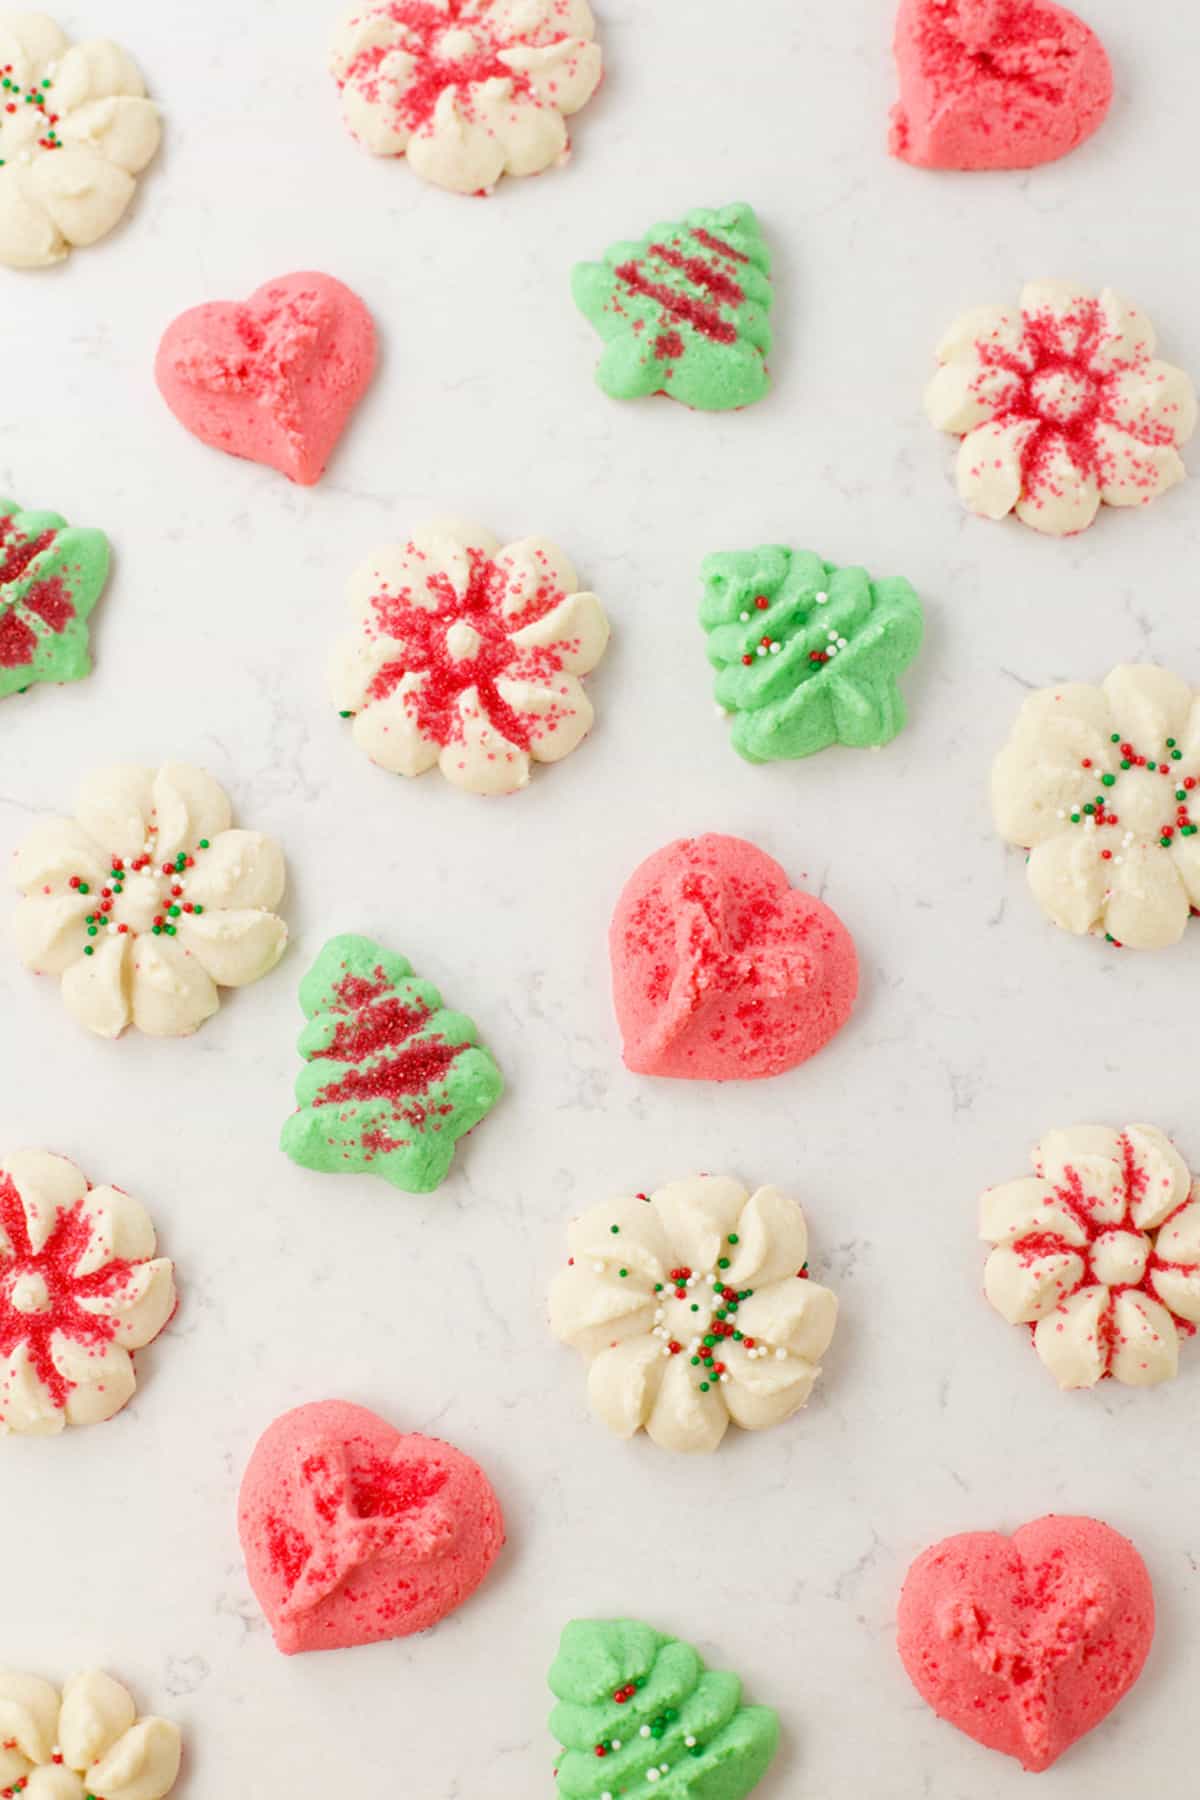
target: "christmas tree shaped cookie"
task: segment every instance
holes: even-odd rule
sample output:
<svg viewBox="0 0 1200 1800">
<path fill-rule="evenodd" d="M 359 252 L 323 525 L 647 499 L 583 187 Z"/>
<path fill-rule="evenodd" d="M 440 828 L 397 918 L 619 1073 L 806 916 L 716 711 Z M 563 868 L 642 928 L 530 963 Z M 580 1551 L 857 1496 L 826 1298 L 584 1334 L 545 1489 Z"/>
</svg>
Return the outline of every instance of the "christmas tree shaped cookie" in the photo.
<svg viewBox="0 0 1200 1800">
<path fill-rule="evenodd" d="M 66 682 L 81 679 L 91 671 L 87 620 L 106 582 L 109 564 L 108 540 L 100 530 L 69 527 L 66 520 L 53 512 L 22 512 L 15 502 L 0 497 L 0 699 L 38 682 Z"/>
<path fill-rule="evenodd" d="M 502 1092 L 503 1080 L 491 1054 L 476 1043 L 476 1027 L 467 1016 L 444 1009 L 436 987 L 415 977 L 408 961 L 363 936 L 343 935 L 330 939 L 301 983 L 300 998 L 307 1021 L 297 1045 L 306 1062 L 295 1082 L 298 1108 L 282 1128 L 281 1147 L 296 1163 L 323 1172 L 374 1173 L 409 1192 L 427 1192 L 439 1186 L 448 1173 L 456 1142 L 485 1116 Z"/>
<path fill-rule="evenodd" d="M 704 590 L 700 610 L 710 664 L 718 671 L 714 696 L 732 719 L 732 744 L 745 759 L 754 763 L 808 756 L 837 742 L 854 747 L 875 747 L 890 741 L 905 724 L 905 708 L 896 679 L 917 654 L 923 634 L 923 613 L 916 593 L 904 578 L 873 580 L 863 568 L 830 565 L 812 553 L 769 544 L 753 550 L 709 555 L 702 567 Z"/>
<path fill-rule="evenodd" d="M 548 1682 L 558 1701 L 549 1724 L 562 1749 L 556 1773 L 560 1800 L 620 1800 L 621 1796 L 655 1794 L 659 1800 L 742 1800 L 757 1785 L 775 1754 L 779 1736 L 778 1716 L 766 1707 L 741 1705 L 741 1682 L 731 1673 L 708 1671 L 693 1648 L 634 1621 L 577 1621 L 567 1625 Z"/>
<path fill-rule="evenodd" d="M 573 299 L 606 344 L 595 375 L 599 386 L 611 397 L 625 399 L 662 392 L 697 410 L 728 410 L 747 406 L 765 396 L 769 383 L 765 360 L 772 344 L 768 319 L 771 303 L 770 258 L 752 208 L 740 203 L 716 211 L 696 210 L 679 222 L 657 225 L 639 242 L 612 245 L 601 262 L 577 264 L 572 275 Z"/>
</svg>

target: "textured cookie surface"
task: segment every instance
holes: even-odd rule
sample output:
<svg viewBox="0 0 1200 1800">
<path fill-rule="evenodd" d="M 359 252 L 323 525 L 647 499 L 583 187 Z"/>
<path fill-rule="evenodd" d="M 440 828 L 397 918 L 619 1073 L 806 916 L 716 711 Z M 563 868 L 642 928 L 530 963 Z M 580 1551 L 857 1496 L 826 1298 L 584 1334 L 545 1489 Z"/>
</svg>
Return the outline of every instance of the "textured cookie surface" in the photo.
<svg viewBox="0 0 1200 1800">
<path fill-rule="evenodd" d="M 574 1621 L 565 1628 L 548 1683 L 557 1700 L 549 1725 L 562 1750 L 556 1770 L 559 1800 L 624 1800 L 625 1796 L 663 1795 L 665 1800 L 744 1800 L 764 1775 L 779 1745 L 778 1716 L 768 1707 L 742 1705 L 742 1684 L 735 1674 L 708 1670 L 691 1645 L 669 1638 L 639 1621 Z"/>
<path fill-rule="evenodd" d="M 374 1173 L 411 1193 L 436 1189 L 448 1174 L 457 1140 L 483 1118 L 499 1097 L 504 1083 L 491 1053 L 477 1044 L 473 1020 L 444 1008 L 437 988 L 415 977 L 408 961 L 367 938 L 346 933 L 329 941 L 301 983 L 300 998 L 307 1021 L 297 1046 L 306 1062 L 296 1080 L 297 1111 L 285 1122 L 280 1146 L 296 1163 L 327 1173 Z"/>
<path fill-rule="evenodd" d="M 619 898 L 610 929 L 614 999 L 627 1067 L 639 1073 L 716 1081 L 774 1076 L 816 1053 L 846 1023 L 857 991 L 858 967 L 854 941 L 836 914 L 822 902 L 790 886 L 786 874 L 772 859 L 745 840 L 713 834 L 674 842 L 651 856 L 633 873 Z"/>
<path fill-rule="evenodd" d="M 1050 0 L 900 0 L 894 43 L 901 98 L 893 112 L 889 147 L 896 157 L 925 168 L 962 170 L 1028 168 L 1062 156 L 1086 140 L 1102 124 L 1111 103 L 1113 82 L 1109 58 L 1096 34 L 1074 13 Z"/>
<path fill-rule="evenodd" d="M 70 527 L 58 513 L 22 511 L 15 502 L 0 498 L 0 699 L 38 682 L 69 682 L 85 677 L 91 668 L 87 620 L 104 587 L 109 569 L 109 542 L 100 530 Z"/>
<path fill-rule="evenodd" d="M 25 1796 L 25 1800 L 161 1800 L 174 1789 L 181 1765 L 182 1745 L 179 1729 L 171 1721 L 155 1716 L 139 1717 L 133 1697 L 121 1683 L 94 1667 L 71 1677 L 60 1691 L 43 1678 L 9 1669 L 0 1670 L 0 1784 L 4 1796 Z"/>
<path fill-rule="evenodd" d="M 251 1584 L 283 1653 L 343 1648 L 411 1634 L 429 1628 L 471 1596 L 489 1570 L 505 1539 L 498 1499 L 479 1466 L 451 1445 L 419 1434 L 405 1435 L 367 1409 L 340 1400 L 305 1404 L 276 1420 L 258 1442 L 244 1474 L 239 1499 L 239 1532 Z"/>
<path fill-rule="evenodd" d="M 772 340 L 768 321 L 771 304 L 770 259 L 753 209 L 740 203 L 714 211 L 698 209 L 679 221 L 656 225 L 642 240 L 612 245 L 601 262 L 576 265 L 571 288 L 577 305 L 606 344 L 595 376 L 600 387 L 613 398 L 628 399 L 662 392 L 699 410 L 732 410 L 763 398 L 769 386 L 766 362 Z"/>
<path fill-rule="evenodd" d="M 306 272 L 283 276 L 260 287 L 244 302 L 214 302 L 189 309 L 167 328 L 156 356 L 155 375 L 164 400 L 183 425 L 204 443 L 232 455 L 267 464 L 303 486 L 316 483 L 374 371 L 375 327 L 365 305 L 348 287 L 325 274 Z"/>
<path fill-rule="evenodd" d="M 765 544 L 753 550 L 714 554 L 705 559 L 700 617 L 709 661 L 718 672 L 714 691 L 718 705 L 732 717 L 732 744 L 750 763 L 804 757 L 839 742 L 852 747 L 875 747 L 890 741 L 905 725 L 905 708 L 896 678 L 917 654 L 923 631 L 923 615 L 916 593 L 904 578 L 873 581 L 863 568 L 832 566 L 813 553 Z"/>
<path fill-rule="evenodd" d="M 1106 1716 L 1140 1676 L 1154 1632 L 1154 1598 L 1146 1567 L 1131 1543 L 1104 1524 L 1088 1518 L 1048 1516 L 1021 1527 L 1011 1538 L 989 1531 L 951 1537 L 924 1552 L 909 1571 L 900 1597 L 897 1646 L 911 1680 L 935 1713 L 980 1743 L 1014 1758 L 1030 1771 L 1043 1771 Z"/>
</svg>

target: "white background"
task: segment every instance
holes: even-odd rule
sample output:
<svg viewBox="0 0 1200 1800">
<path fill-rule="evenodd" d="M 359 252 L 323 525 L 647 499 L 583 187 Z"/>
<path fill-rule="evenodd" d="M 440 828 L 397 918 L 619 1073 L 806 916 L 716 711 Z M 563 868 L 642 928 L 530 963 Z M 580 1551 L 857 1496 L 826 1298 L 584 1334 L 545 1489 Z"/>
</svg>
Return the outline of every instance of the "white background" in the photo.
<svg viewBox="0 0 1200 1800">
<path fill-rule="evenodd" d="M 332 19 L 323 0 L 117 0 L 62 16 L 76 36 L 105 31 L 132 48 L 167 116 L 164 148 L 122 229 L 52 273 L 1 273 L 0 493 L 110 532 L 116 571 L 94 619 L 95 676 L 0 707 L 0 856 L 103 760 L 195 760 L 231 788 L 240 823 L 277 835 L 290 858 L 288 957 L 187 1041 L 91 1040 L 62 1011 L 55 985 L 0 959 L 0 1147 L 53 1147 L 149 1203 L 182 1287 L 177 1321 L 141 1361 L 138 1399 L 110 1426 L 2 1446 L 2 1662 L 55 1676 L 101 1660 L 187 1730 L 186 1799 L 530 1800 L 551 1793 L 545 1671 L 569 1617 L 632 1614 L 687 1637 L 782 1714 L 786 1741 L 761 1800 L 1004 1800 L 1029 1790 L 1021 1771 L 938 1723 L 911 1691 L 893 1650 L 895 1595 L 911 1557 L 942 1534 L 1074 1509 L 1128 1531 L 1151 1566 L 1160 1633 L 1140 1687 L 1037 1788 L 1047 1798 L 1190 1792 L 1200 1654 L 1196 1444 L 1200 1344 L 1166 1389 L 1065 1395 L 981 1298 L 976 1193 L 1019 1173 L 1040 1130 L 1081 1120 L 1157 1122 L 1200 1165 L 1192 1012 L 1200 939 L 1142 958 L 1054 932 L 990 828 L 986 773 L 1025 688 L 1152 657 L 1198 681 L 1196 483 L 1065 543 L 966 517 L 949 482 L 953 447 L 924 424 L 919 401 L 940 331 L 964 305 L 1014 299 L 1023 278 L 1059 274 L 1126 291 L 1151 314 L 1165 355 L 1200 372 L 1200 265 L 1191 188 L 1200 16 L 1165 0 L 1086 0 L 1114 58 L 1119 97 L 1100 137 L 1063 163 L 1026 175 L 939 177 L 888 160 L 891 0 L 599 0 L 609 78 L 578 124 L 571 166 L 478 201 L 445 194 L 360 151 L 343 131 L 323 56 Z M 841 1291 L 844 1319 L 808 1413 L 697 1462 L 612 1440 L 586 1415 L 583 1364 L 546 1332 L 543 1299 L 573 1210 L 702 1167 L 785 1185 L 808 1207 L 814 1273 Z M 323 670 L 351 566 L 375 545 L 445 512 L 560 540 L 612 615 L 613 649 L 592 682 L 594 737 L 515 799 L 487 802 L 371 769 L 326 701 Z M 288 1660 L 277 1654 L 250 1594 L 235 1535 L 236 1485 L 256 1435 L 286 1407 L 328 1395 L 368 1403 L 403 1427 L 440 1432 L 482 1461 L 503 1499 L 510 1544 L 477 1598 L 425 1638 Z M 771 1083 L 715 1088 L 634 1078 L 621 1068 L 604 937 L 614 898 L 634 864 L 671 837 L 706 829 L 748 836 L 834 905 L 858 939 L 864 983 L 853 1021 L 815 1062 Z M 510 1085 L 435 1196 L 299 1171 L 275 1147 L 291 1102 L 299 977 L 328 935 L 374 933 L 475 1016 Z M 927 648 L 906 682 L 913 723 L 891 748 L 752 770 L 724 742 L 695 615 L 700 557 L 776 539 L 913 580 L 928 606 Z M 200 446 L 166 412 L 150 372 L 159 334 L 179 310 L 309 266 L 348 281 L 377 318 L 382 366 L 323 482 L 311 491 Z M 759 209 L 778 270 L 773 394 L 741 416 L 699 416 L 662 401 L 612 404 L 591 383 L 598 342 L 569 302 L 570 264 L 691 207 L 741 198 Z"/>
</svg>

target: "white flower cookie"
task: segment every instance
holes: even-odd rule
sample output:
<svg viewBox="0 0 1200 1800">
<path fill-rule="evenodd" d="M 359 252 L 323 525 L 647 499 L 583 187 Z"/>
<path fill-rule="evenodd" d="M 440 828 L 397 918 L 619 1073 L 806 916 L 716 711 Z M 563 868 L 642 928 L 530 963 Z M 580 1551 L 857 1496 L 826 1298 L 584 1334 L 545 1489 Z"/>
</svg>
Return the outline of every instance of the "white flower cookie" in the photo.
<svg viewBox="0 0 1200 1800">
<path fill-rule="evenodd" d="M 136 177 L 154 157 L 161 138 L 158 107 L 145 97 L 143 78 L 127 52 L 104 38 L 72 44 L 54 22 L 41 13 L 0 12 L 0 264 L 23 269 L 47 267 L 64 259 L 72 248 L 93 244 L 114 229 L 133 199 Z"/>
<path fill-rule="evenodd" d="M 1063 1389 L 1091 1387 L 1106 1376 L 1136 1387 L 1157 1384 L 1177 1374 L 1180 1338 L 1193 1335 L 1200 1322 L 1200 1187 L 1168 1138 L 1150 1125 L 1131 1125 L 1120 1131 L 1088 1125 L 1049 1133 L 1033 1150 L 1034 1175 L 987 1190 L 981 1202 L 981 1236 L 993 1247 L 986 1263 L 985 1290 L 990 1302 L 1008 1322 L 1031 1327 L 1037 1353 Z"/>
<path fill-rule="evenodd" d="M 381 547 L 356 570 L 348 590 L 356 628 L 336 649 L 332 670 L 332 697 L 343 717 L 353 717 L 353 739 L 381 768 L 413 778 L 438 765 L 447 781 L 476 794 L 510 793 L 528 783 L 532 762 L 558 762 L 578 746 L 592 725 L 593 709 L 579 678 L 594 669 L 608 645 L 609 623 L 595 594 L 577 591 L 577 574 L 565 554 L 546 538 L 528 538 L 503 547 L 487 530 L 445 521 L 416 532 L 408 542 Z"/>
<path fill-rule="evenodd" d="M 0 1669 L 0 1793 L 23 1796 L 23 1800 L 162 1800 L 174 1788 L 180 1769 L 182 1749 L 179 1727 L 157 1716 L 138 1717 L 134 1701 L 124 1686 L 102 1671 L 93 1669 L 71 1677 L 61 1692 L 41 1677 Z"/>
<path fill-rule="evenodd" d="M 749 1431 L 780 1423 L 804 1406 L 820 1373 L 819 1361 L 835 1334 L 836 1295 L 808 1278 L 806 1221 L 800 1205 L 768 1186 L 751 1193 L 733 1178 L 704 1175 L 674 1182 L 649 1195 L 626 1196 L 592 1208 L 569 1228 L 570 1264 L 555 1277 L 549 1299 L 553 1335 L 581 1351 L 589 1360 L 588 1393 L 593 1410 L 617 1436 L 630 1437 L 643 1427 L 658 1446 L 676 1452 L 711 1452 L 719 1446 L 730 1420 Z"/>
<path fill-rule="evenodd" d="M 352 134 L 374 155 L 406 155 L 410 166 L 424 179 L 462 194 L 489 193 L 503 174 L 533 175 L 565 159 L 570 148 L 565 119 L 589 101 L 602 76 L 602 57 L 588 0 L 357 0 L 335 34 L 330 66 L 341 90 L 344 119 Z"/>
<path fill-rule="evenodd" d="M 285 860 L 273 838 L 232 828 L 229 799 L 213 778 L 200 769 L 168 762 L 158 770 L 124 765 L 96 771 L 82 783 L 75 820 L 52 818 L 37 824 L 15 853 L 14 879 L 25 894 L 13 921 L 17 949 L 27 968 L 61 977 L 64 1003 L 77 1020 L 102 1037 L 117 1037 L 129 1022 L 151 1036 L 179 1036 L 193 1031 L 219 1007 L 218 986 L 245 986 L 272 970 L 285 949 L 288 928 L 273 912 L 285 889 Z"/>
<path fill-rule="evenodd" d="M 1200 699 L 1182 678 L 1153 665 L 1124 665 L 1113 670 L 1099 688 L 1076 683 L 1034 692 L 1023 703 L 1010 739 L 993 764 L 992 795 L 996 826 L 1005 841 L 1028 850 L 1027 879 L 1035 898 L 1052 922 L 1075 934 L 1098 933 L 1116 944 L 1138 949 L 1170 946 L 1182 936 L 1193 906 L 1200 907 L 1200 829 L 1192 817 L 1200 771 Z"/>
</svg>

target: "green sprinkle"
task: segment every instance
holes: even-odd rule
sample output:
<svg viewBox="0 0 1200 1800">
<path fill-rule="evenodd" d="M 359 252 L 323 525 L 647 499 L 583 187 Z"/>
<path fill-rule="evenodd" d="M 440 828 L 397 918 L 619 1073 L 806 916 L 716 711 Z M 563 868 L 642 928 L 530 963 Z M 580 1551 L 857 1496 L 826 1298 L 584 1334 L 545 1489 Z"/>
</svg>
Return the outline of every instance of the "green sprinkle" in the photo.
<svg viewBox="0 0 1200 1800">
<path fill-rule="evenodd" d="M 739 1242 L 738 1233 L 728 1235 L 727 1242 L 732 1246 L 736 1246 Z"/>
<path fill-rule="evenodd" d="M 701 1382 L 699 1386 L 699 1391 L 703 1393 L 710 1391 L 710 1383 L 706 1382 Z"/>
<path fill-rule="evenodd" d="M 168 909 L 168 916 L 172 917 L 176 917 L 180 916 L 180 907 L 176 904 L 172 904 Z"/>
<path fill-rule="evenodd" d="M 619 1270 L 619 1274 L 620 1278 L 627 1278 L 628 1274 L 628 1270 L 624 1268 Z"/>
<path fill-rule="evenodd" d="M 620 1226 L 614 1224 L 614 1225 L 610 1227 L 610 1230 L 613 1235 L 619 1234 Z"/>
<path fill-rule="evenodd" d="M 1104 774 L 1102 777 L 1102 784 L 1106 787 L 1112 787 L 1116 781 L 1116 776 L 1112 774 Z"/>
<path fill-rule="evenodd" d="M 720 1258 L 718 1261 L 718 1268 L 725 1270 L 730 1267 L 730 1259 L 726 1258 Z"/>
<path fill-rule="evenodd" d="M 90 891 L 89 884 L 81 881 L 77 891 L 81 894 L 85 895 Z"/>
<path fill-rule="evenodd" d="M 1175 793 L 1175 798 L 1179 801 L 1184 801 L 1186 798 L 1186 791 L 1180 787 Z"/>
<path fill-rule="evenodd" d="M 163 928 L 155 924 L 152 928 L 152 935 L 161 935 Z"/>
<path fill-rule="evenodd" d="M 1162 847 L 1166 848 L 1170 848 L 1170 839 L 1164 836 L 1165 837 L 1160 837 L 1159 842 Z"/>
<path fill-rule="evenodd" d="M 1166 746 L 1169 750 L 1175 748 L 1177 740 L 1170 736 L 1166 741 Z"/>
<path fill-rule="evenodd" d="M 193 909 L 195 914 L 199 915 L 203 913 L 204 909 L 202 905 L 196 904 Z"/>
<path fill-rule="evenodd" d="M 202 838 L 199 842 L 199 848 L 206 849 L 209 847 L 209 840 L 206 838 Z"/>
<path fill-rule="evenodd" d="M 692 1366 L 698 1366 L 700 1362 L 700 1358 L 697 1356 L 693 1356 L 690 1360 Z"/>
<path fill-rule="evenodd" d="M 1157 763 L 1153 761 L 1149 761 L 1146 765 L 1149 771 L 1156 771 L 1158 767 Z"/>
<path fill-rule="evenodd" d="M 1083 810 L 1085 814 L 1090 815 L 1094 814 L 1095 810 L 1095 805 L 1089 802 L 1084 805 Z"/>
<path fill-rule="evenodd" d="M 176 928 L 172 925 L 166 925 L 163 929 L 167 935 L 176 936 Z"/>
<path fill-rule="evenodd" d="M 1110 741 L 1115 744 L 1120 742 L 1120 733 L 1113 733 L 1111 736 Z"/>
<path fill-rule="evenodd" d="M 90 925 L 87 929 L 87 935 L 92 938 L 98 934 L 98 927 L 94 925 Z"/>
<path fill-rule="evenodd" d="M 704 1336 L 703 1343 L 707 1346 L 712 1347 L 717 1341 L 715 1336 L 711 1334 Z"/>
<path fill-rule="evenodd" d="M 656 1283 L 654 1289 L 655 1293 L 661 1293 L 663 1290 L 663 1284 L 660 1283 Z"/>
<path fill-rule="evenodd" d="M 743 1335 L 739 1330 L 735 1330 L 733 1336 L 735 1342 L 743 1342 Z"/>
<path fill-rule="evenodd" d="M 339 717 L 346 719 L 354 716 L 353 712 L 348 710 L 339 711 Z"/>
<path fill-rule="evenodd" d="M 84 954 L 91 957 L 94 953 L 94 946 L 88 945 L 84 947 Z"/>
<path fill-rule="evenodd" d="M 1182 752 L 1178 750 L 1174 750 L 1172 753 L 1171 760 L 1175 760 L 1177 761 L 1182 759 Z"/>
<path fill-rule="evenodd" d="M 1126 770 L 1130 769 L 1132 765 L 1130 759 L 1122 759 L 1120 767 L 1121 766 L 1122 770 Z"/>
</svg>

